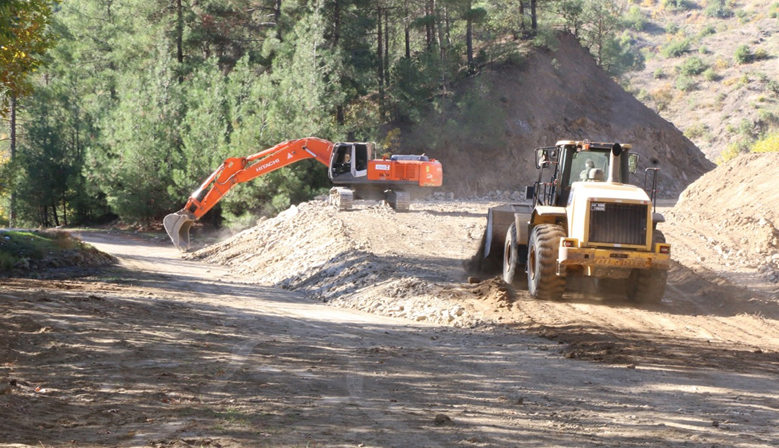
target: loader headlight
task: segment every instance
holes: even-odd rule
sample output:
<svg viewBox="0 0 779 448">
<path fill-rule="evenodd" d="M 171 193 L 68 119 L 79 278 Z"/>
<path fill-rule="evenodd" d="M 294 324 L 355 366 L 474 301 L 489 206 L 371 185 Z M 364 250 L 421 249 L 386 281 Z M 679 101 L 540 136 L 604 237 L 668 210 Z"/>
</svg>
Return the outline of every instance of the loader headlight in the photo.
<svg viewBox="0 0 779 448">
<path fill-rule="evenodd" d="M 669 255 L 671 251 L 671 246 L 669 245 L 662 244 L 660 245 L 659 246 L 658 251 L 660 254 L 664 254 Z"/>
<path fill-rule="evenodd" d="M 561 241 L 562 248 L 563 247 L 569 248 L 576 247 L 577 247 L 577 240 L 575 239 L 566 238 Z"/>
</svg>

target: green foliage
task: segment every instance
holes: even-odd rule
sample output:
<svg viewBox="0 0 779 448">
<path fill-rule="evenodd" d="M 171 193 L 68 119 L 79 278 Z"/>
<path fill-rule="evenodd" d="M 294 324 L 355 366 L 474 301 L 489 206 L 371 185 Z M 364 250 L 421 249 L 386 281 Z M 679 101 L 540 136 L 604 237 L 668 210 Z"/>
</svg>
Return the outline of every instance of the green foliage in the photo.
<svg viewBox="0 0 779 448">
<path fill-rule="evenodd" d="M 720 77 L 715 71 L 713 68 L 710 67 L 705 70 L 702 74 L 705 80 L 710 82 L 717 81 L 721 78 Z"/>
<path fill-rule="evenodd" d="M 697 83 L 691 76 L 687 75 L 678 75 L 675 82 L 675 87 L 679 90 L 684 92 L 688 92 L 693 90 L 697 87 Z"/>
<path fill-rule="evenodd" d="M 688 58 L 683 62 L 675 67 L 676 73 L 687 76 L 696 76 L 704 72 L 708 67 L 698 56 L 693 56 Z"/>
<path fill-rule="evenodd" d="M 663 46 L 660 52 L 664 57 L 668 58 L 672 58 L 679 57 L 685 53 L 689 51 L 691 43 L 690 38 L 684 38 L 679 40 L 675 40 Z"/>
<path fill-rule="evenodd" d="M 667 33 L 672 35 L 678 33 L 680 29 L 678 25 L 674 22 L 670 22 L 666 25 L 665 29 Z"/>
<path fill-rule="evenodd" d="M 775 80 L 769 80 L 766 85 L 766 88 L 775 95 L 779 95 L 779 81 Z"/>
<path fill-rule="evenodd" d="M 11 270 L 23 259 L 40 260 L 50 253 L 83 247 L 81 243 L 70 237 L 67 233 L 59 232 L 19 231 L 4 230 L 0 232 L 0 272 Z"/>
<path fill-rule="evenodd" d="M 647 19 L 645 14 L 638 5 L 632 5 L 624 17 L 625 26 L 634 30 L 639 31 L 643 31 L 647 24 Z"/>
<path fill-rule="evenodd" d="M 726 0 L 711 0 L 708 1 L 704 11 L 705 15 L 709 17 L 714 18 L 725 19 L 731 17 L 733 13 L 732 9 L 728 6 Z"/>
<path fill-rule="evenodd" d="M 664 79 L 666 76 L 662 67 L 658 67 L 653 73 L 653 78 L 656 79 Z"/>
<path fill-rule="evenodd" d="M 10 98 L 15 97 L 22 97 L 30 94 L 33 87 L 29 78 L 42 65 L 45 52 L 54 44 L 54 37 L 50 31 L 50 22 L 53 0 L 4 0 L 0 5 L 0 116 L 5 116 L 10 105 Z"/>
<path fill-rule="evenodd" d="M 748 45 L 739 45 L 735 51 L 734 56 L 734 61 L 738 64 L 746 64 L 752 62 L 753 58 L 753 55 Z"/>
<path fill-rule="evenodd" d="M 766 49 L 762 48 L 759 48 L 754 52 L 753 57 L 756 61 L 769 59 L 769 55 Z"/>
<path fill-rule="evenodd" d="M 712 35 L 716 33 L 716 29 L 713 25 L 709 24 L 703 26 L 698 34 L 698 37 L 701 38 L 705 37 L 709 35 Z"/>
<path fill-rule="evenodd" d="M 690 8 L 690 3 L 686 0 L 662 0 L 662 5 L 665 9 L 675 11 L 684 11 Z"/>
<path fill-rule="evenodd" d="M 708 135 L 709 134 L 709 130 L 708 126 L 702 123 L 697 123 L 690 126 L 685 129 L 683 133 L 687 138 L 692 139 L 698 139 Z"/>
</svg>

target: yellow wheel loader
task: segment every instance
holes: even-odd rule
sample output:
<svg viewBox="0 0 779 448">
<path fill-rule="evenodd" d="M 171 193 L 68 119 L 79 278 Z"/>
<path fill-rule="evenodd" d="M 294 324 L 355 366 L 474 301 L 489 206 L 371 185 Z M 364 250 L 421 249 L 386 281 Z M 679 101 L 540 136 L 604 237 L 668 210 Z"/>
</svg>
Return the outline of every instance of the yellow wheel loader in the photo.
<svg viewBox="0 0 779 448">
<path fill-rule="evenodd" d="M 526 190 L 526 199 L 532 199 L 533 204 L 505 204 L 488 210 L 488 221 L 481 248 L 470 266 L 485 271 L 502 265 L 503 280 L 511 284 L 523 284 L 526 276 L 527 288 L 533 297 L 546 300 L 560 300 L 566 290 L 577 290 L 604 295 L 623 294 L 633 301 L 645 303 L 659 303 L 665 293 L 667 273 L 670 263 L 670 246 L 656 226 L 664 218 L 654 210 L 657 169 L 649 168 L 645 175 L 645 184 L 651 171 L 654 176 L 651 196 L 642 188 L 629 184 L 629 175 L 636 172 L 639 156 L 630 152 L 631 145 L 615 143 L 597 143 L 586 141 L 560 141 L 554 146 L 535 149 L 535 161 L 539 174 L 537 182 Z"/>
</svg>

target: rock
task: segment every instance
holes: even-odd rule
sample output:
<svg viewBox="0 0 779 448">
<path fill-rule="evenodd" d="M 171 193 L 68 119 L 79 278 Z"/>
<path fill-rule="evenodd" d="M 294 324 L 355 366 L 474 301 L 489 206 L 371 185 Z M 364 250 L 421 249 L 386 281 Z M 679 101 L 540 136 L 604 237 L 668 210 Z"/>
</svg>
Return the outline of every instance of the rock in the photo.
<svg viewBox="0 0 779 448">
<path fill-rule="evenodd" d="M 434 424 L 439 425 L 443 425 L 451 422 L 451 418 L 444 414 L 437 414 L 434 419 Z"/>
<path fill-rule="evenodd" d="M 446 194 L 446 198 L 449 200 L 453 200 L 454 198 L 454 193 L 452 192 L 450 192 Z"/>
<path fill-rule="evenodd" d="M 474 277 L 468 277 L 467 282 L 470 284 L 476 284 L 481 283 L 482 280 L 478 278 Z"/>
</svg>

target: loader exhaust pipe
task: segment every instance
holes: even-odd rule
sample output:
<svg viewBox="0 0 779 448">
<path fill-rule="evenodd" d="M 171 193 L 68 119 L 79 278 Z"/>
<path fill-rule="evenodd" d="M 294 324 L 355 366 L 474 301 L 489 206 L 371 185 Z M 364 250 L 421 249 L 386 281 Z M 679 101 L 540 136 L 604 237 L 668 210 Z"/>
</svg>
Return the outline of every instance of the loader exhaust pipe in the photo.
<svg viewBox="0 0 779 448">
<path fill-rule="evenodd" d="M 616 143 L 611 147 L 609 172 L 607 182 L 612 183 L 621 183 L 621 155 L 623 151 L 622 146 L 618 143 Z"/>
<path fill-rule="evenodd" d="M 176 248 L 185 253 L 190 248 L 190 239 L 189 232 L 191 227 L 195 221 L 195 216 L 185 210 L 181 210 L 181 211 L 167 215 L 163 220 L 164 227 L 168 235 Z"/>
</svg>

